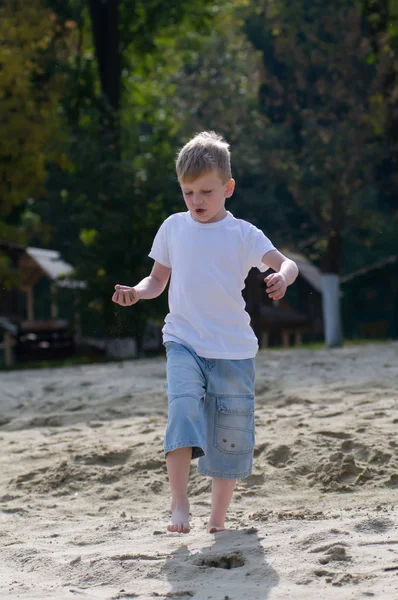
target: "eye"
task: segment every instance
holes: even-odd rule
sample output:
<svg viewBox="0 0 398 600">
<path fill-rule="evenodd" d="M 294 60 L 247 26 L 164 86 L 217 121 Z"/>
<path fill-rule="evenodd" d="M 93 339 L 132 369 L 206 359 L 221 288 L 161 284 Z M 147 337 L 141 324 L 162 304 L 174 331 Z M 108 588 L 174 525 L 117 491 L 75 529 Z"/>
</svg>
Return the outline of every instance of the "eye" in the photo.
<svg viewBox="0 0 398 600">
<path fill-rule="evenodd" d="M 187 196 L 193 195 L 192 194 L 192 192 L 184 192 L 184 195 Z"/>
<path fill-rule="evenodd" d="M 212 193 L 212 190 L 203 190 L 203 193 L 207 195 Z"/>
</svg>

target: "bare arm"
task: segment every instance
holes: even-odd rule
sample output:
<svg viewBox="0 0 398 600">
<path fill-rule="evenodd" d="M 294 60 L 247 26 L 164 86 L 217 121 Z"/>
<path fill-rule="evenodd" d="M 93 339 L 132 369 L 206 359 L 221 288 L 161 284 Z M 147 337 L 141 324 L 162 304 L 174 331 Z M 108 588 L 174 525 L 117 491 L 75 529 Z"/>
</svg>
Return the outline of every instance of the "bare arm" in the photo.
<svg viewBox="0 0 398 600">
<path fill-rule="evenodd" d="M 135 288 L 140 299 L 144 299 L 146 300 L 155 298 L 161 295 L 166 287 L 170 277 L 171 269 L 155 261 L 151 274 L 140 282 Z"/>
<path fill-rule="evenodd" d="M 266 291 L 270 298 L 274 300 L 279 300 L 285 295 L 287 287 L 296 281 L 299 271 L 295 262 L 289 259 L 277 250 L 272 250 L 264 255 L 262 259 L 263 263 L 272 268 L 276 272 L 266 277 L 265 280 L 267 287 Z"/>
<path fill-rule="evenodd" d="M 165 289 L 171 274 L 171 269 L 155 261 L 151 274 L 140 282 L 137 286 L 131 287 L 117 284 L 115 287 L 115 292 L 112 297 L 113 302 L 120 304 L 122 306 L 130 306 L 137 303 L 140 300 L 146 300 L 155 298 L 161 295 L 164 290 Z"/>
</svg>

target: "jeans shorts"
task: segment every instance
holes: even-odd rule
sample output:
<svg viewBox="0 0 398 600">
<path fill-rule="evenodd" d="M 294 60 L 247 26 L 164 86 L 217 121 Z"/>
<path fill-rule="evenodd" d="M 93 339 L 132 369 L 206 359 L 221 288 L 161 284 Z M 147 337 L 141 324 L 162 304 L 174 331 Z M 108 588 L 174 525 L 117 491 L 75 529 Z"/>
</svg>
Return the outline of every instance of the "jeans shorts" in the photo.
<svg viewBox="0 0 398 600">
<path fill-rule="evenodd" d="M 255 439 L 254 412 L 254 392 L 255 370 L 254 359 L 231 360 L 223 359 L 210 359 L 199 357 L 191 347 L 175 342 L 166 342 L 167 369 L 168 419 L 164 442 L 164 454 L 182 447 L 192 447 L 192 458 L 199 458 L 198 470 L 201 474 L 217 478 L 232 479 L 245 478 L 251 474 Z"/>
</svg>

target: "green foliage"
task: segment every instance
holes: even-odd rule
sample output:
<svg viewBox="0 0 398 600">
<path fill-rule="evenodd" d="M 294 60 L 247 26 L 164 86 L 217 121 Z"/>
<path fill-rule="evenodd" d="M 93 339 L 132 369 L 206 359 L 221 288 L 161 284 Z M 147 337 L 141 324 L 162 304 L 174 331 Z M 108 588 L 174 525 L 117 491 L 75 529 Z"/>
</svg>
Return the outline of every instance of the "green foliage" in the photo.
<svg viewBox="0 0 398 600">
<path fill-rule="evenodd" d="M 57 23 L 61 32 L 69 28 L 68 46 L 63 42 L 67 59 L 59 68 L 68 78 L 68 85 L 61 105 L 69 137 L 65 149 L 67 159 L 61 171 L 55 164 L 51 167 L 47 187 L 49 194 L 34 206 L 42 219 L 54 227 L 52 243 L 77 269 L 77 276 L 88 283 L 87 300 L 93 310 L 102 314 L 108 335 L 141 335 L 146 320 L 166 310 L 166 296 L 150 303 L 140 303 L 131 311 L 112 305 L 110 300 L 115 283 L 135 284 L 148 273 L 151 263 L 147 258 L 156 230 L 167 215 L 182 206 L 174 170 L 174 158 L 178 143 L 177 138 L 182 125 L 167 100 L 175 91 L 175 83 L 170 82 L 182 67 L 185 57 L 192 51 L 197 51 L 205 38 L 193 28 L 202 27 L 205 32 L 216 9 L 210 2 L 173 2 L 165 5 L 155 1 L 142 3 L 120 2 L 120 36 L 122 47 L 122 105 L 118 119 L 121 125 L 121 136 L 116 148 L 112 121 L 105 122 L 98 72 L 93 70 L 94 47 L 87 10 L 71 1 L 64 3 L 53 0 L 48 2 L 57 12 Z M 182 35 L 191 36 L 191 49 L 187 50 L 179 40 Z"/>
<path fill-rule="evenodd" d="M 36 198 L 44 194 L 47 174 L 47 161 L 51 159 L 62 163 L 57 140 L 62 137 L 57 110 L 58 102 L 63 90 L 63 80 L 57 73 L 47 74 L 49 53 L 55 29 L 53 15 L 37 0 L 29 2 L 7 0 L 0 5 L 0 123 L 1 127 L 0 148 L 0 241 L 25 244 L 32 235 L 39 234 L 43 240 L 48 239 L 49 227 L 42 223 L 40 216 L 32 209 Z M 0 255 L 0 281 L 7 289 L 18 284 L 18 276 L 6 255 Z"/>
<path fill-rule="evenodd" d="M 4 220 L 14 207 L 22 204 L 30 197 L 34 197 L 43 192 L 46 176 L 46 162 L 49 157 L 56 124 L 56 109 L 61 90 L 61 83 L 55 76 L 47 80 L 42 80 L 46 65 L 46 52 L 51 41 L 53 26 L 50 12 L 42 7 L 37 0 L 33 0 L 28 4 L 8 1 L 0 6 L 0 118 L 2 134 L 0 140 L 0 218 Z M 2 236 L 6 233 L 3 228 Z"/>
<path fill-rule="evenodd" d="M 343 239 L 349 235 L 354 226 L 372 227 L 373 222 L 360 200 L 363 192 L 372 181 L 372 165 L 381 158 L 383 149 L 380 137 L 385 129 L 386 112 L 380 99 L 379 82 L 374 69 L 367 59 L 371 52 L 370 45 L 362 33 L 360 7 L 346 0 L 341 0 L 333 5 L 323 0 L 312 2 L 297 0 L 288 4 L 276 1 L 264 0 L 261 4 L 261 18 L 251 10 L 246 9 L 244 30 L 254 47 L 262 52 L 263 71 L 259 97 L 264 118 L 268 120 L 268 135 L 262 148 L 262 155 L 271 168 L 273 177 L 288 189 L 296 204 L 306 215 L 306 220 L 317 234 L 312 247 L 327 272 L 340 272 L 343 258 Z"/>
<path fill-rule="evenodd" d="M 374 166 L 383 163 L 387 150 L 396 80 L 387 78 L 394 72 L 395 17 L 383 22 L 382 2 L 340 0 L 332 5 L 324 0 L 258 0 L 187 1 L 119 0 L 119 29 L 121 68 L 121 107 L 118 115 L 111 115 L 102 93 L 88 4 L 77 0 L 33 0 L 29 3 L 7 1 L 0 6 L 0 115 L 5 133 L 0 141 L 0 238 L 24 242 L 19 233 L 33 232 L 32 245 L 54 247 L 77 268 L 77 277 L 89 284 L 84 298 L 102 335 L 141 335 L 147 319 L 165 314 L 167 296 L 123 310 L 110 302 L 115 283 L 134 284 L 148 273 L 152 263 L 147 258 L 155 232 L 166 215 L 185 209 L 173 168 L 177 150 L 195 131 L 214 128 L 231 142 L 236 192 L 228 205 L 235 214 L 262 227 L 279 246 L 305 250 L 311 259 L 326 259 L 326 267 L 347 270 L 360 267 L 394 240 L 394 223 L 387 224 L 379 205 L 384 170 L 375 182 Z M 395 10 L 397 2 L 390 2 L 390 17 Z M 9 61 L 7 55 L 13 47 L 18 49 Z M 43 239 L 43 223 L 48 237 Z M 0 270 L 8 267 L 0 261 Z"/>
</svg>

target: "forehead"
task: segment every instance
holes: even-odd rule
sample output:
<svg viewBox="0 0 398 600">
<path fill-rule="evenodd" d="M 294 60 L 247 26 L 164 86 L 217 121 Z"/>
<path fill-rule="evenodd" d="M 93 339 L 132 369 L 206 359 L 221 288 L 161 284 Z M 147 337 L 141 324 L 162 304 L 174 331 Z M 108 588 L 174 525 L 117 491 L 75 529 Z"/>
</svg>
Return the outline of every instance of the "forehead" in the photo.
<svg viewBox="0 0 398 600">
<path fill-rule="evenodd" d="M 197 189 L 208 188 L 218 186 L 222 186 L 223 184 L 220 176 L 217 172 L 213 171 L 203 175 L 192 181 L 187 182 L 180 179 L 179 181 L 181 186 L 185 189 Z"/>
</svg>

